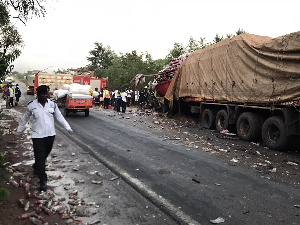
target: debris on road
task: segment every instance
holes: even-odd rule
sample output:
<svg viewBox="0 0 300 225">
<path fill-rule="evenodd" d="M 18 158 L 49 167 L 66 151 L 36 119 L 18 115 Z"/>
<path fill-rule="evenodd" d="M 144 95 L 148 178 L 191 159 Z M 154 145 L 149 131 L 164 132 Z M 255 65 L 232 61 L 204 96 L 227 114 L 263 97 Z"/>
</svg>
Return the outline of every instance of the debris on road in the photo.
<svg viewBox="0 0 300 225">
<path fill-rule="evenodd" d="M 216 224 L 222 223 L 225 222 L 225 219 L 221 217 L 219 217 L 213 220 L 210 220 L 211 223 Z"/>
</svg>

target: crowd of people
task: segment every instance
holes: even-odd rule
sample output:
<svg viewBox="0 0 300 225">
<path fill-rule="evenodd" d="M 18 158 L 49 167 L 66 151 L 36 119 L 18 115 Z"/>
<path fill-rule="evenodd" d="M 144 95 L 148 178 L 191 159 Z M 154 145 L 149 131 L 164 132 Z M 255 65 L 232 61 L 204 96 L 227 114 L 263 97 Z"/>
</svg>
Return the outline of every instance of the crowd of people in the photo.
<svg viewBox="0 0 300 225">
<path fill-rule="evenodd" d="M 154 91 L 149 90 L 147 86 L 145 86 L 143 90 L 139 91 L 135 91 L 126 89 L 120 90 L 117 89 L 113 91 L 109 90 L 106 87 L 102 90 L 98 91 L 96 87 L 95 92 L 97 93 L 94 97 L 94 105 L 97 107 L 103 107 L 104 109 L 108 109 L 110 105 L 113 109 L 119 112 L 125 113 L 128 106 L 135 105 L 141 107 L 139 108 L 144 108 L 148 105 L 151 105 L 152 100 L 154 101 L 156 98 L 154 92 Z"/>
<path fill-rule="evenodd" d="M 0 83 L 0 91 L 2 95 L 1 98 L 2 99 L 6 100 L 6 105 L 7 107 L 11 107 L 18 106 L 20 97 L 21 97 L 21 91 L 18 84 L 17 83 L 14 89 L 13 86 L 11 83 L 7 84 L 3 85 L 5 84 Z"/>
</svg>

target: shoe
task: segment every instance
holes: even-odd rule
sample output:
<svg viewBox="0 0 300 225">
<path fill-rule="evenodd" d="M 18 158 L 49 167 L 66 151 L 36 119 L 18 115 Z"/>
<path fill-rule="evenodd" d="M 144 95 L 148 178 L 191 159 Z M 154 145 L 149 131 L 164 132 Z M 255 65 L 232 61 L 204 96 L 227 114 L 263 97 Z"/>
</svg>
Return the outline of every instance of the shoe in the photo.
<svg viewBox="0 0 300 225">
<path fill-rule="evenodd" d="M 47 181 L 42 181 L 40 184 L 40 191 L 44 191 L 44 193 L 47 189 Z"/>
</svg>

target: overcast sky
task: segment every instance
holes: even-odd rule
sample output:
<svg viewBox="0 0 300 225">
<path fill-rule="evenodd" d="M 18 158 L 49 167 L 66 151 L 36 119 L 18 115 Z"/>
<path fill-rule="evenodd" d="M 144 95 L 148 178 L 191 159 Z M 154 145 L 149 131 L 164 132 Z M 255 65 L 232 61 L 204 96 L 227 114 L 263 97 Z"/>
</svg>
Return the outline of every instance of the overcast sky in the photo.
<svg viewBox="0 0 300 225">
<path fill-rule="evenodd" d="M 294 0 L 171 0 L 48 0 L 46 6 L 47 14 L 45 18 L 34 18 L 28 21 L 26 26 L 19 22 L 13 21 L 21 34 L 25 43 L 22 54 L 15 62 L 15 70 L 22 72 L 29 70 L 43 70 L 47 68 L 48 72 L 59 69 L 78 68 L 88 65 L 86 58 L 94 47 L 94 42 L 100 42 L 105 46 L 109 46 L 117 53 L 126 53 L 135 50 L 139 53 L 148 51 L 155 59 L 164 58 L 173 47 L 174 43 L 178 42 L 186 46 L 190 37 L 200 41 L 200 37 L 205 38 L 208 42 L 212 41 L 216 34 L 222 35 L 233 34 L 240 28 L 249 33 L 273 38 L 294 32 L 299 31 L 299 16 L 300 0 Z"/>
</svg>

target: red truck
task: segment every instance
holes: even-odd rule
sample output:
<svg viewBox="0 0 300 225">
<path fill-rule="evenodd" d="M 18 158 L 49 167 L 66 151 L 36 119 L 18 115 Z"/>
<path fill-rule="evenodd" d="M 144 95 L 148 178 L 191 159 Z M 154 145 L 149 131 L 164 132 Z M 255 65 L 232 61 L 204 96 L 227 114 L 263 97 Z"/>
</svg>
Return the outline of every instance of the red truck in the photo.
<svg viewBox="0 0 300 225">
<path fill-rule="evenodd" d="M 84 112 L 85 114 L 85 116 L 89 116 L 89 109 L 93 107 L 93 100 L 92 96 L 87 95 L 75 94 L 67 94 L 62 100 L 63 111 L 64 116 L 68 117 L 69 115 L 69 113 Z"/>
<path fill-rule="evenodd" d="M 177 70 L 166 93 L 165 97 L 173 107 L 173 111 L 199 113 L 201 127 L 209 129 L 215 129 L 219 132 L 223 131 L 236 132 L 240 139 L 247 141 L 253 141 L 262 140 L 265 146 L 277 150 L 289 149 L 289 144 L 294 142 L 296 147 L 300 134 L 300 53 L 299 49 L 300 43 L 300 32 L 296 32 L 276 38 L 247 34 L 239 35 L 222 41 L 191 53 Z"/>
<path fill-rule="evenodd" d="M 99 91 L 103 90 L 106 86 L 107 87 L 108 78 L 102 78 L 92 77 L 78 76 L 74 76 L 73 79 L 73 83 L 77 83 L 83 85 L 90 85 L 93 91 L 94 91 L 96 87 L 98 90 Z"/>
</svg>

